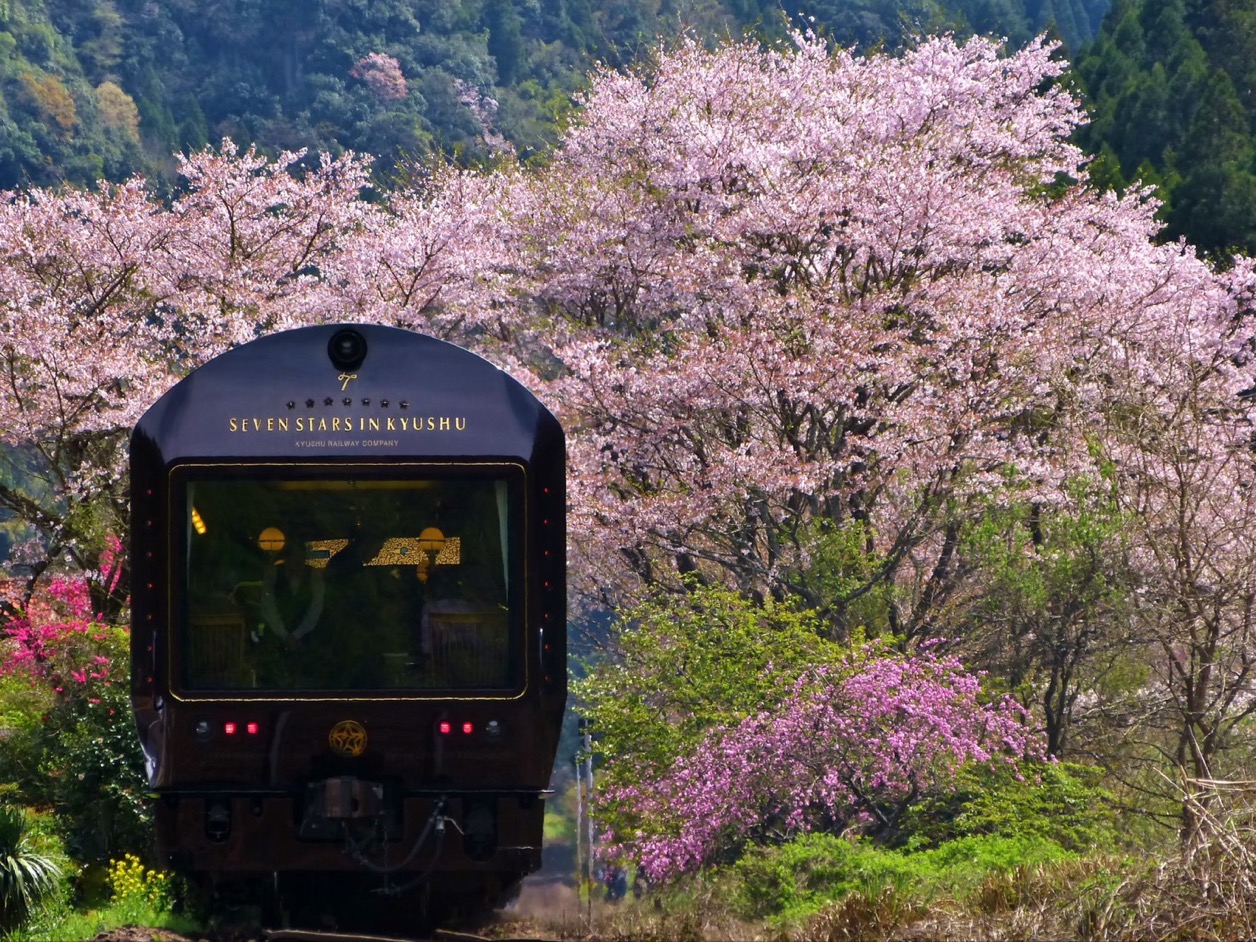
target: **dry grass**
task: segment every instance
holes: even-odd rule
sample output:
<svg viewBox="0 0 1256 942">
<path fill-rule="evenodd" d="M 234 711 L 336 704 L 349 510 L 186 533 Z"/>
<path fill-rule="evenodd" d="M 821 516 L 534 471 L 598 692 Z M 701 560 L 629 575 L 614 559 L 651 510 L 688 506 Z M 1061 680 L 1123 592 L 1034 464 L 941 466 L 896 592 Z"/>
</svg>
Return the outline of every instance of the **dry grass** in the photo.
<svg viewBox="0 0 1256 942">
<path fill-rule="evenodd" d="M 595 942 L 847 942 L 1048 942 L 1052 940 L 1092 942 L 1227 942 L 1256 938 L 1256 783 L 1194 783 L 1184 798 L 1201 824 L 1196 840 L 1164 860 L 1098 855 L 993 874 L 961 898 L 927 898 L 908 889 L 887 888 L 871 894 L 853 894 L 829 905 L 801 924 L 784 927 L 738 920 L 718 881 L 699 882 L 685 890 L 611 904 L 581 900 L 572 889 L 555 884 L 543 892 L 525 893 L 501 929 L 516 935 Z"/>
</svg>

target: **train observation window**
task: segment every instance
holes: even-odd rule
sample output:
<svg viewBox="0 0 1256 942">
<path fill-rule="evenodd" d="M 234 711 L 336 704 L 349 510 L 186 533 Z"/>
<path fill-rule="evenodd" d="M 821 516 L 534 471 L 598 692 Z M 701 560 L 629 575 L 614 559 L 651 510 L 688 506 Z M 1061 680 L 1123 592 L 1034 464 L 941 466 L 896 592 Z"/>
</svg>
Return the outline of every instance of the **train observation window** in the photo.
<svg viewBox="0 0 1256 942">
<path fill-rule="evenodd" d="M 312 692 L 422 694 L 427 691 L 510 690 L 519 687 L 523 586 L 518 475 L 479 472 L 396 479 L 259 475 L 190 475 L 181 491 L 186 529 L 178 607 L 184 615 L 172 653 L 173 666 L 185 691 L 249 691 L 258 695 Z"/>
</svg>

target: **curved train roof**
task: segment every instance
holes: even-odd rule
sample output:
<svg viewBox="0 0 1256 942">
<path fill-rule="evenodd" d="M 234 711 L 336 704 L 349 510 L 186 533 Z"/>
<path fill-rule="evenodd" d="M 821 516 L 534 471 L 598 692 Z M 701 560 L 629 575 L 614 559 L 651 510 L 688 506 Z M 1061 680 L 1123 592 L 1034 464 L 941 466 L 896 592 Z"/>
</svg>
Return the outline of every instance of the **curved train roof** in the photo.
<svg viewBox="0 0 1256 942">
<path fill-rule="evenodd" d="M 399 328 L 365 324 L 336 324 L 300 328 L 261 337 L 211 360 L 176 384 L 141 417 L 133 432 L 132 447 L 155 448 L 163 463 L 198 459 L 349 460 L 355 458 L 516 458 L 530 461 L 537 449 L 562 443 L 562 433 L 556 420 L 524 386 L 488 361 L 453 344 Z M 329 356 L 330 338 L 348 328 L 366 340 L 366 354 L 360 365 L 342 369 Z"/>
</svg>

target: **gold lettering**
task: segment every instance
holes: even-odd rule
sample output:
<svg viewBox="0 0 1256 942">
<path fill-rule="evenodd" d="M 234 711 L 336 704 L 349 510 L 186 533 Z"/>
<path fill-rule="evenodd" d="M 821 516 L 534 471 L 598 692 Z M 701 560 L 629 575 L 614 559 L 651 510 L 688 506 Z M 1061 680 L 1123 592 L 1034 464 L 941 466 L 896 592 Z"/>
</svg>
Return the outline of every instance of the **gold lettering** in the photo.
<svg viewBox="0 0 1256 942">
<path fill-rule="evenodd" d="M 409 431 L 413 432 L 432 431 L 465 431 L 467 427 L 466 416 L 360 417 L 355 421 L 352 417 L 334 417 L 327 418 L 307 415 L 294 417 L 284 416 L 228 416 L 228 427 L 230 432 L 290 432 L 309 433 L 321 431 L 350 432 Z"/>
</svg>

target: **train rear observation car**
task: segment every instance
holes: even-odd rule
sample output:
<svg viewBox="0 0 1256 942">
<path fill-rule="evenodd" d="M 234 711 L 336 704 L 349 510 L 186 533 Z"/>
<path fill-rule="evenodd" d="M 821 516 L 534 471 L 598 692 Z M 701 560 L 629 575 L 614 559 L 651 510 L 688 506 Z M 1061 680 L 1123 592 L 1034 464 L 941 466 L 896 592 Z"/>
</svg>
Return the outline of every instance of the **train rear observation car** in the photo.
<svg viewBox="0 0 1256 942">
<path fill-rule="evenodd" d="M 218 887 L 333 885 L 336 892 L 436 893 L 441 899 L 493 897 L 539 866 L 544 801 L 566 698 L 564 436 L 555 418 L 520 384 L 484 360 L 458 347 L 408 331 L 372 325 L 307 327 L 258 339 L 214 359 L 173 387 L 142 417 L 132 436 L 133 558 L 132 701 L 156 804 L 159 849 L 167 865 Z"/>
</svg>

